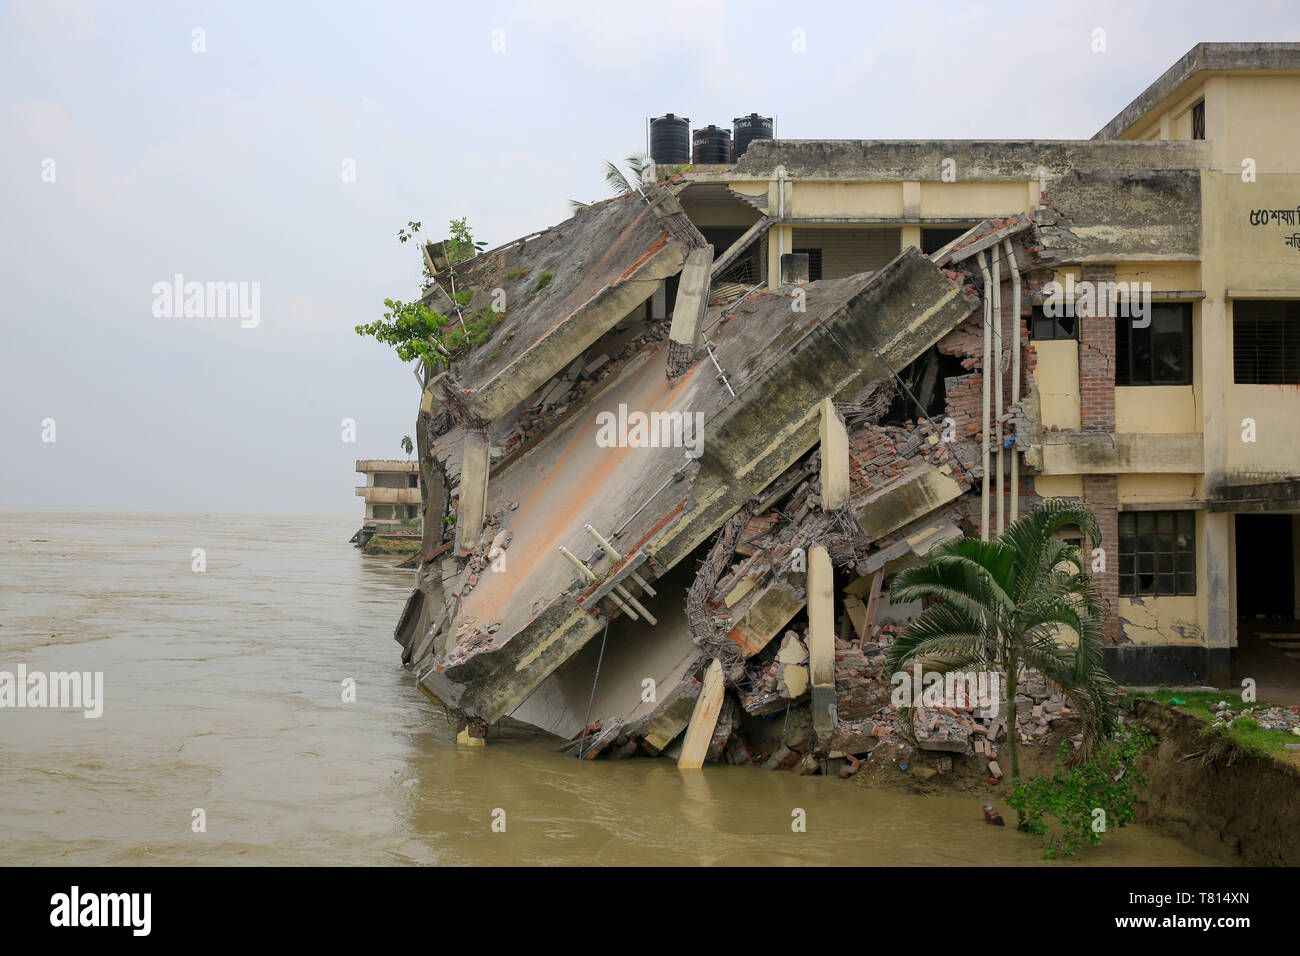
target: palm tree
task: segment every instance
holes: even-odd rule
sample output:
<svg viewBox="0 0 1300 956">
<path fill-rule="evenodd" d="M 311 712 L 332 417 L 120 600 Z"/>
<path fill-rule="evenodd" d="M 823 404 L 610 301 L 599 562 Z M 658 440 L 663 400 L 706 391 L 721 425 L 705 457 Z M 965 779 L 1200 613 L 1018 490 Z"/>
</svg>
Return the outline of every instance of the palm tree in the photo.
<svg viewBox="0 0 1300 956">
<path fill-rule="evenodd" d="M 1007 748 L 1012 779 L 1019 777 L 1016 713 L 1017 680 L 1021 667 L 1036 668 L 1052 686 L 1069 696 L 1083 722 L 1083 743 L 1075 756 L 1082 761 L 1097 742 L 1111 738 L 1118 722 L 1117 686 L 1101 667 L 1105 614 L 1102 598 L 1085 569 L 1079 548 L 1053 536 L 1059 528 L 1077 524 L 1096 548 L 1101 538 L 1095 515 L 1079 502 L 1051 498 L 1009 526 L 998 539 L 987 541 L 962 537 L 948 540 L 933 548 L 921 564 L 896 573 L 890 589 L 891 602 L 929 599 L 934 602 L 889 646 L 884 663 L 890 675 L 920 662 L 923 671 L 943 673 L 997 666 L 1005 672 L 1007 705 Z M 1074 647 L 1061 642 L 1062 635 L 1071 631 L 1078 639 Z M 911 709 L 899 715 L 910 728 Z"/>
<path fill-rule="evenodd" d="M 412 454 L 414 446 L 412 440 L 409 435 L 407 435 L 402 437 L 401 446 L 404 452 L 409 456 Z"/>
<path fill-rule="evenodd" d="M 604 179 L 616 196 L 622 196 L 639 191 L 644 180 L 644 175 L 651 159 L 643 154 L 632 154 L 624 159 L 626 171 L 613 162 L 607 160 L 604 164 Z M 570 199 L 571 210 L 576 213 L 590 204 Z"/>
</svg>

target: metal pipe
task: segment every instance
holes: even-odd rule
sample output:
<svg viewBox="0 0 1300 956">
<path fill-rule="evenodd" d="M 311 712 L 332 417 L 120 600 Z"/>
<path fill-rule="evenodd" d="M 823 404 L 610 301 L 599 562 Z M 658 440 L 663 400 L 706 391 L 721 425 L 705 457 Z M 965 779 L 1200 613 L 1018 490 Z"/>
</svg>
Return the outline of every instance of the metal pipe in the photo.
<svg viewBox="0 0 1300 956">
<path fill-rule="evenodd" d="M 981 501 L 981 519 L 980 532 L 982 540 L 988 540 L 990 503 L 989 470 L 990 461 L 989 446 L 990 361 L 991 343 L 990 303 L 991 283 L 987 262 L 984 252 L 977 252 L 977 262 L 984 280 L 984 328 L 983 381 L 981 429 L 982 435 L 982 465 L 983 475 Z"/>
<path fill-rule="evenodd" d="M 994 429 L 996 437 L 996 457 L 997 535 L 1001 535 L 1005 529 L 1004 449 L 1002 443 L 1002 418 L 1004 401 L 1002 367 L 1003 354 L 1002 337 L 1003 319 L 1001 305 L 1001 249 L 996 245 L 989 251 L 992 262 L 992 295 L 993 337 L 995 358 L 994 381 Z"/>
<path fill-rule="evenodd" d="M 1012 346 L 1012 404 L 1018 405 L 1022 397 L 1020 391 L 1021 351 L 1021 278 L 1012 244 L 1009 238 L 1004 240 L 1004 247 L 1012 277 L 1013 287 L 1013 321 L 1012 326 L 1014 338 Z M 1020 490 L 1019 485 L 1019 455 L 1013 450 L 1011 454 L 1011 487 L 1010 520 L 1013 524 L 1018 518 Z"/>
</svg>

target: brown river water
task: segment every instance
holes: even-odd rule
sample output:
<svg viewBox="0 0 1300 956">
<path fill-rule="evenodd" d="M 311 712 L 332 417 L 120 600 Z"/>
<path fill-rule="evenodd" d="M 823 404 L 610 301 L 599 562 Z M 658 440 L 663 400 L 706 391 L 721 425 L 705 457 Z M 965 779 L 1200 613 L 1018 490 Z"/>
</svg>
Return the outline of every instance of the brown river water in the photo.
<svg viewBox="0 0 1300 956">
<path fill-rule="evenodd" d="M 390 558 L 365 557 L 346 542 L 360 521 L 347 517 L 0 511 L 0 671 L 103 671 L 103 714 L 89 720 L 78 710 L 0 708 L 0 864 L 346 865 L 431 864 L 779 865 L 784 864 L 1042 864 L 1035 838 L 983 823 L 980 799 L 922 797 L 865 789 L 840 780 L 727 766 L 681 775 L 667 759 L 582 763 L 553 753 L 548 740 L 521 739 L 458 751 L 453 731 L 403 671 L 391 630 L 413 579 Z M 1130 826 L 1071 864 L 1184 865 L 1215 862 L 1167 838 Z M 791 832 L 795 809 L 806 811 L 807 832 Z M 192 571 L 194 548 L 205 549 L 206 571 Z M 343 701 L 342 681 L 355 680 L 355 702 Z M 203 809 L 207 832 L 193 832 L 197 808 Z"/>
</svg>

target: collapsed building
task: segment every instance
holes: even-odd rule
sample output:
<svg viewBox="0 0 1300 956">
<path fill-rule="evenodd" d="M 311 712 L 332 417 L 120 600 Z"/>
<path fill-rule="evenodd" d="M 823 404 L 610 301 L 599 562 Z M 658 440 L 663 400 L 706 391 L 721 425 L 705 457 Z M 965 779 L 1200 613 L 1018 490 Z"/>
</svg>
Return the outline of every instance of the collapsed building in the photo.
<svg viewBox="0 0 1300 956">
<path fill-rule="evenodd" d="M 1288 438 L 1300 406 L 1300 285 L 1293 243 L 1275 228 L 1294 225 L 1300 189 L 1287 131 L 1262 132 L 1255 110 L 1300 102 L 1300 44 L 1217 44 L 1197 46 L 1092 141 L 752 141 L 738 162 L 659 172 L 633 193 L 587 207 L 563 223 L 455 265 L 434 245 L 424 303 L 474 333 L 444 367 L 424 370 L 417 436 L 424 533 L 417 582 L 394 631 L 414 680 L 457 721 L 462 743 L 479 743 L 512 720 L 543 730 L 582 758 L 668 753 L 689 767 L 708 759 L 814 769 L 823 758 L 860 755 L 895 733 L 883 650 L 918 609 L 889 602 L 889 577 L 952 535 L 994 536 L 1041 497 L 1077 497 L 1096 511 L 1104 538 L 1094 576 L 1111 606 L 1106 665 L 1121 679 L 1224 680 L 1236 640 L 1234 539 L 1249 533 L 1234 517 L 1270 516 L 1269 536 L 1286 529 L 1283 578 L 1298 574 L 1292 550 L 1299 470 Z M 998 716 L 970 707 L 922 712 L 916 735 L 920 747 L 995 757 Z M 1021 718 L 1030 737 L 1070 706 L 1030 681 Z M 1242 417 L 1275 431 L 1272 447 L 1234 441 Z M 1244 191 L 1238 153 L 1258 164 Z M 1292 622 L 1300 589 L 1287 587 Z"/>
</svg>

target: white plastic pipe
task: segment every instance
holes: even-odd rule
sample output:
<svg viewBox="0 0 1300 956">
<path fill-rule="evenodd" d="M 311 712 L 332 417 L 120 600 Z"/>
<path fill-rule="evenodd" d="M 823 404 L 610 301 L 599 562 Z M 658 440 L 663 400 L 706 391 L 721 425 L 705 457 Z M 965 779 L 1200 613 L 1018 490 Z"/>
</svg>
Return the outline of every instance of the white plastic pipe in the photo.
<svg viewBox="0 0 1300 956">
<path fill-rule="evenodd" d="M 1002 341 L 1001 274 L 1001 250 L 995 245 L 991 251 L 992 263 L 992 302 L 994 357 L 994 430 L 996 438 L 996 457 L 997 535 L 1001 535 L 1005 529 L 1005 514 L 1004 457 L 1002 423 L 1004 400 L 1002 367 L 1003 351 Z"/>
<path fill-rule="evenodd" d="M 983 477 L 981 501 L 981 521 L 980 532 L 982 540 L 988 540 L 989 536 L 990 493 L 989 478 L 990 455 L 989 450 L 990 361 L 991 355 L 991 280 L 984 251 L 979 251 L 977 255 L 977 262 L 982 274 L 984 283 L 984 340 L 983 363 L 982 416 L 981 420 Z"/>
<path fill-rule="evenodd" d="M 1012 327 L 1014 338 L 1012 346 L 1012 389 L 1011 400 L 1014 405 L 1021 401 L 1020 379 L 1021 363 L 1021 278 L 1010 238 L 1004 240 L 1004 247 L 1012 277 L 1013 289 L 1012 313 L 1013 317 Z M 1011 454 L 1011 490 L 1010 521 L 1014 523 L 1018 519 L 1019 501 L 1019 456 L 1014 450 Z"/>
</svg>

